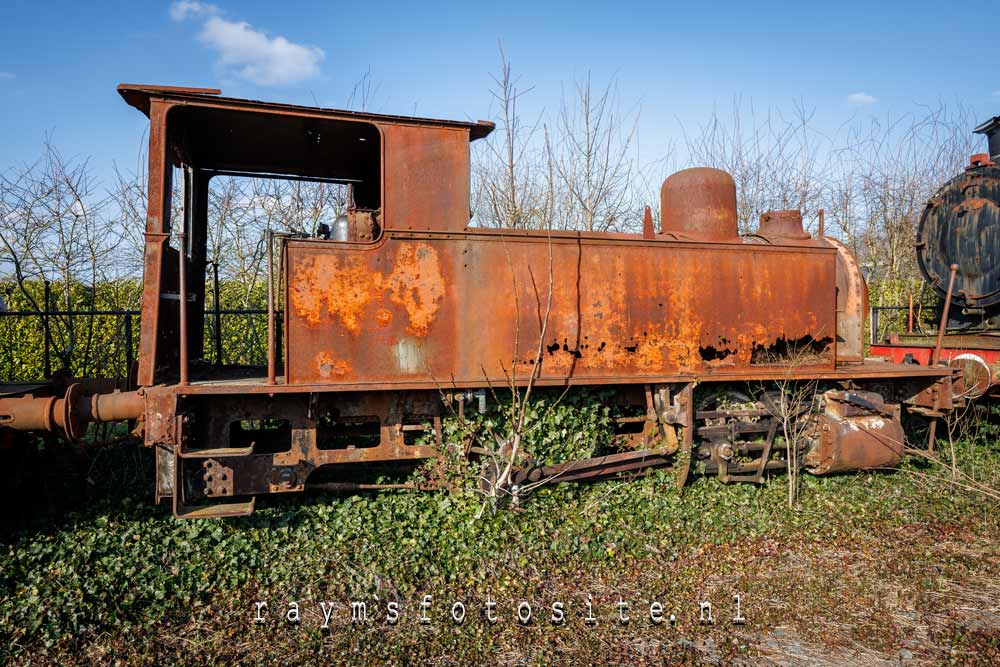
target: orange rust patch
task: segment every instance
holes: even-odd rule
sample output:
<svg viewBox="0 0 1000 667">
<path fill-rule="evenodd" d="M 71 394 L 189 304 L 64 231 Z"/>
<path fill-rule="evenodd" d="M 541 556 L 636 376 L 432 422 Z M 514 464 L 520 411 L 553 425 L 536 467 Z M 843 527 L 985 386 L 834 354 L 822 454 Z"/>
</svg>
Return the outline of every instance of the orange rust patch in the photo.
<svg viewBox="0 0 1000 667">
<path fill-rule="evenodd" d="M 336 358 L 328 352 L 320 352 L 316 358 L 317 368 L 321 377 L 326 378 L 347 376 L 351 371 L 351 364 L 345 360 Z"/>
<path fill-rule="evenodd" d="M 402 244 L 396 255 L 391 274 L 372 270 L 361 255 L 346 253 L 329 253 L 303 259 L 296 267 L 290 279 L 289 297 L 296 314 L 312 327 L 328 319 L 336 319 L 352 334 L 360 333 L 367 309 L 372 303 L 383 304 L 387 299 L 406 313 L 408 320 L 407 333 L 424 338 L 444 299 L 445 287 L 436 251 L 428 243 Z M 376 324 L 387 326 L 393 319 L 392 312 L 381 306 L 374 313 Z"/>
<path fill-rule="evenodd" d="M 394 271 L 385 281 L 391 302 L 405 309 L 409 317 L 408 333 L 418 337 L 426 336 L 429 324 L 433 319 L 444 297 L 445 288 L 438 264 L 438 257 L 433 248 L 426 244 L 404 245 L 397 254 Z"/>
<path fill-rule="evenodd" d="M 609 279 L 588 280 L 580 289 L 582 298 L 577 297 L 578 284 L 576 278 L 559 281 L 554 284 L 554 300 L 557 304 L 580 302 L 580 315 L 573 309 L 557 309 L 550 323 L 546 346 L 553 342 L 565 348 L 543 353 L 543 362 L 546 376 L 564 375 L 584 369 L 605 371 L 610 374 L 636 372 L 648 374 L 697 370 L 705 365 L 699 350 L 703 324 L 700 318 L 694 316 L 692 303 L 699 285 L 698 276 L 688 276 L 669 292 L 659 296 L 666 304 L 663 321 L 636 321 L 631 318 L 629 301 L 637 286 L 626 284 L 628 273 L 624 256 L 615 256 L 609 265 L 604 257 L 586 258 L 588 263 L 603 260 L 601 264 L 580 266 L 580 277 L 584 279 L 589 275 L 602 276 Z M 575 357 L 573 350 L 578 342 L 581 346 L 579 357 Z"/>
<path fill-rule="evenodd" d="M 337 317 L 345 327 L 353 333 L 359 333 L 361 325 L 361 317 L 365 308 L 374 296 L 378 275 L 370 272 L 360 256 L 348 256 L 321 255 L 304 259 L 296 269 L 289 286 L 290 298 L 297 314 L 311 326 L 318 325 L 324 318 L 324 307 L 329 315 Z"/>
<path fill-rule="evenodd" d="M 754 261 L 731 276 L 732 290 L 710 290 L 717 278 L 714 266 L 696 263 L 667 283 L 657 283 L 658 276 L 627 265 L 623 257 L 583 257 L 576 272 L 553 284 L 554 307 L 547 327 L 542 356 L 543 374 L 548 377 L 575 374 L 585 370 L 614 374 L 698 373 L 710 368 L 750 366 L 755 351 L 786 341 L 794 341 L 819 332 L 819 317 L 814 310 L 791 311 L 782 320 L 774 321 L 772 283 L 786 281 L 789 302 L 808 302 L 807 284 L 788 280 L 788 274 L 779 272 L 777 263 Z M 522 339 L 535 346 L 529 337 L 537 314 L 530 309 L 540 297 L 529 291 L 521 301 L 530 305 L 521 319 Z M 530 366 L 532 347 L 528 347 L 522 363 Z M 634 308 L 635 302 L 644 303 L 644 308 Z"/>
</svg>

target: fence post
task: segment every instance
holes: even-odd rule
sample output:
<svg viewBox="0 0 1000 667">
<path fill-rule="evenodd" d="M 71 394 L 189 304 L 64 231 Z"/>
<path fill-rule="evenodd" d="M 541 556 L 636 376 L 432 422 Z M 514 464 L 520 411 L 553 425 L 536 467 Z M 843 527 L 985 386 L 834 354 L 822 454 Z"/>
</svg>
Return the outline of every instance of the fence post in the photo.
<svg viewBox="0 0 1000 667">
<path fill-rule="evenodd" d="M 126 369 L 125 373 L 126 385 L 131 389 L 131 370 L 134 362 L 132 314 L 126 312 L 125 319 L 126 356 Z"/>
<path fill-rule="evenodd" d="M 220 297 L 219 274 L 219 267 L 218 262 L 213 262 L 213 274 L 214 310 L 215 327 L 214 334 L 215 356 L 215 366 L 223 366 L 222 354 L 223 354 L 221 331 L 221 316 Z"/>
<path fill-rule="evenodd" d="M 47 379 L 51 377 L 50 350 L 50 323 L 49 319 L 50 301 L 50 281 L 45 280 L 43 293 L 44 301 L 44 305 L 42 317 L 43 321 L 44 337 L 43 355 L 44 365 L 44 377 Z"/>
</svg>

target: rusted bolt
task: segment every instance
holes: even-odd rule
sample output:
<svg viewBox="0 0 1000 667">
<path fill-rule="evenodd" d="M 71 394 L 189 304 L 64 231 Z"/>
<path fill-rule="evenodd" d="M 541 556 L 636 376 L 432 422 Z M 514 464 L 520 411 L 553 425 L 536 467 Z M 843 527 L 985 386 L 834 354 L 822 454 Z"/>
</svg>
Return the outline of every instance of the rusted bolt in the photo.
<svg viewBox="0 0 1000 667">
<path fill-rule="evenodd" d="M 205 491 L 205 495 L 208 496 L 212 495 L 213 493 L 213 492 L 212 488 L 206 488 Z"/>
<path fill-rule="evenodd" d="M 204 479 L 205 479 L 206 482 L 212 482 L 213 480 L 213 475 L 209 474 L 207 474 Z"/>
</svg>

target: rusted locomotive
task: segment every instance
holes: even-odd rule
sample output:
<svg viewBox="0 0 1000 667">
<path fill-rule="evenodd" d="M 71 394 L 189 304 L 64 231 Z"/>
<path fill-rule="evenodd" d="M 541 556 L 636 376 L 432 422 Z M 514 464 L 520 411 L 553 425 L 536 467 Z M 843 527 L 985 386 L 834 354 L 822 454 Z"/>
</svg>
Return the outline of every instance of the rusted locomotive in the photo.
<svg viewBox="0 0 1000 667">
<path fill-rule="evenodd" d="M 918 264 L 927 283 L 937 294 L 941 302 L 941 318 L 937 332 L 915 330 L 913 308 L 911 304 L 907 332 L 893 332 L 871 345 L 871 353 L 894 361 L 929 365 L 944 361 L 958 370 L 957 394 L 974 400 L 988 393 L 995 394 L 1000 381 L 1000 249 L 1000 115 L 976 127 L 974 131 L 987 136 L 988 153 L 973 154 L 965 171 L 944 184 L 926 204 L 918 226 L 916 248 Z"/>
<path fill-rule="evenodd" d="M 140 354 L 134 388 L 97 393 L 81 381 L 60 396 L 24 395 L 0 398 L 0 424 L 13 429 L 58 431 L 77 439 L 89 422 L 134 419 L 146 445 L 156 450 L 156 500 L 172 499 L 175 516 L 188 518 L 247 514 L 260 494 L 302 491 L 324 470 L 337 469 L 346 480 L 377 464 L 403 464 L 437 456 L 442 439 L 442 417 L 463 412 L 483 389 L 525 386 L 606 386 L 631 416 L 620 416 L 621 450 L 604 456 L 519 472 L 527 478 L 553 474 L 563 481 L 628 475 L 680 461 L 682 482 L 693 459 L 728 481 L 755 481 L 788 463 L 784 421 L 774 408 L 784 382 L 813 381 L 818 391 L 791 418 L 805 425 L 800 462 L 817 474 L 897 465 L 903 453 L 902 414 L 938 417 L 952 407 L 950 369 L 865 360 L 862 336 L 868 289 L 854 259 L 838 241 L 805 233 L 798 210 L 765 214 L 756 234 L 741 237 L 737 229 L 735 184 L 726 172 L 702 168 L 679 171 L 662 184 L 659 230 L 648 210 L 642 234 L 470 228 L 470 144 L 493 131 L 493 124 L 400 117 L 223 98 L 217 90 L 120 85 L 121 96 L 150 119 L 148 204 Z M 221 174 L 315 180 L 351 185 L 350 208 L 331 236 L 268 235 L 268 366 L 250 370 L 203 363 L 208 182 Z M 750 405 L 694 398 L 699 383 L 736 394 L 752 385 L 768 390 Z M 174 177 L 182 178 L 182 219 L 171 219 Z"/>
</svg>

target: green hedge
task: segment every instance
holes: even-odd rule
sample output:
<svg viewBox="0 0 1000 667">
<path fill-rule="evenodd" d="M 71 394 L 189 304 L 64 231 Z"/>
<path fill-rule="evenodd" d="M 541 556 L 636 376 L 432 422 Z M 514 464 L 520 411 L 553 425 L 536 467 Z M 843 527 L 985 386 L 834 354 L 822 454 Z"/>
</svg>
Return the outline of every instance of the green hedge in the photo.
<svg viewBox="0 0 1000 667">
<path fill-rule="evenodd" d="M 94 288 L 80 283 L 70 283 L 68 290 L 62 282 L 50 283 L 49 311 L 81 313 L 88 311 L 123 311 L 112 315 L 49 315 L 50 348 L 50 368 L 53 373 L 66 372 L 75 377 L 125 378 L 127 371 L 127 362 L 130 345 L 133 360 L 138 357 L 142 284 L 137 280 L 97 284 Z M 10 281 L 0 281 L 0 292 L 10 314 L 0 315 L 0 382 L 34 381 L 45 376 L 45 321 L 35 310 L 45 308 L 45 286 L 41 281 L 28 283 L 23 291 Z M 266 314 L 240 314 L 221 315 L 222 358 L 225 364 L 262 364 L 266 363 L 267 333 Z M 262 309 L 266 308 L 266 289 L 262 284 L 250 290 L 236 281 L 220 284 L 220 310 L 239 310 Z M 205 358 L 215 362 L 215 335 L 214 298 L 209 284 L 204 342 Z"/>
</svg>

